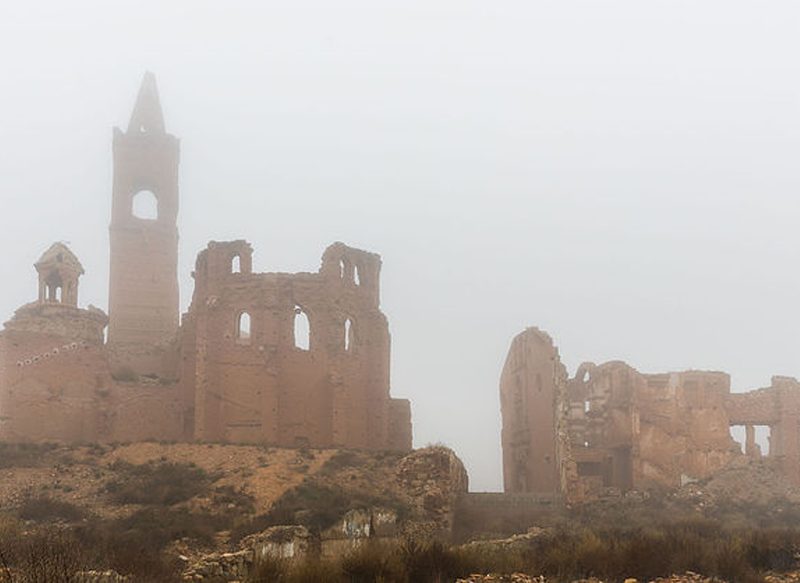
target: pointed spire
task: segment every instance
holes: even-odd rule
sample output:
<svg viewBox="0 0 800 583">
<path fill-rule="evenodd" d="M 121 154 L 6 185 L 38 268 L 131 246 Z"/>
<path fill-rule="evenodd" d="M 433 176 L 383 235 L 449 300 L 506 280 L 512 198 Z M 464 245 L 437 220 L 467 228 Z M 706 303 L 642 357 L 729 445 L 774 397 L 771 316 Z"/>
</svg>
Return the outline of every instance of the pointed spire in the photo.
<svg viewBox="0 0 800 583">
<path fill-rule="evenodd" d="M 127 133 L 165 133 L 165 125 L 154 74 L 149 71 L 145 73 L 130 120 Z"/>
</svg>

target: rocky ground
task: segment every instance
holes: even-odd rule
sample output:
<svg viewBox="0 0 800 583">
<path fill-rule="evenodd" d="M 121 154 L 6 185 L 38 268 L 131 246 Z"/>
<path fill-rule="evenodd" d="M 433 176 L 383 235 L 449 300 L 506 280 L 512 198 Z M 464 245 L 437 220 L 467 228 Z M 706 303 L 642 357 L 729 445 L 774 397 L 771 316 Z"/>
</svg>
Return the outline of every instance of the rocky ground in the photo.
<svg viewBox="0 0 800 583">
<path fill-rule="evenodd" d="M 535 577 L 519 573 L 509 575 L 473 575 L 464 579 L 460 579 L 455 583 L 555 583 L 554 581 L 541 576 Z M 673 575 L 652 580 L 646 583 L 727 583 L 726 581 L 716 578 L 711 578 L 690 571 L 680 575 Z M 800 572 L 766 576 L 765 583 L 787 583 L 800 581 Z M 600 579 L 592 578 L 572 581 L 571 583 L 607 583 Z M 624 583 L 645 583 L 635 579 L 625 579 Z"/>
</svg>

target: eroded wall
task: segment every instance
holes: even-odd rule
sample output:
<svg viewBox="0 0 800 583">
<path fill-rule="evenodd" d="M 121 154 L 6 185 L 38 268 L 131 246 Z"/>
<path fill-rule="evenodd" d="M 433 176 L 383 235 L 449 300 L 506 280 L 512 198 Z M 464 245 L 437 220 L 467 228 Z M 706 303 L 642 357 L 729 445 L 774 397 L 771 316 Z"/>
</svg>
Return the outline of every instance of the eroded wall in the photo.
<svg viewBox="0 0 800 583">
<path fill-rule="evenodd" d="M 380 264 L 379 256 L 335 243 L 325 253 L 318 273 L 282 274 L 278 273 L 258 274 L 252 272 L 252 249 L 244 240 L 223 243 L 213 242 L 198 257 L 194 274 L 195 292 L 189 312 L 184 319 L 182 378 L 193 386 L 186 391 L 194 395 L 195 438 L 199 439 L 238 442 L 267 442 L 285 446 L 326 446 L 411 449 L 410 408 L 402 402 L 392 402 L 389 393 L 389 358 L 390 344 L 387 320 L 378 307 Z M 308 347 L 295 337 L 297 319 L 306 319 L 310 328 Z M 249 325 L 246 331 L 240 328 L 245 317 Z"/>
<path fill-rule="evenodd" d="M 800 485 L 800 384 L 793 378 L 774 376 L 771 387 L 740 394 L 731 394 L 728 374 L 710 371 L 688 371 L 645 375 L 620 360 L 602 364 L 584 363 L 566 383 L 567 391 L 556 391 L 557 384 L 540 383 L 538 379 L 547 375 L 559 356 L 548 335 L 530 328 L 514 339 L 500 382 L 505 488 L 507 492 L 547 492 L 554 480 L 549 458 L 554 450 L 560 458 L 561 478 L 557 488 L 569 500 L 580 500 L 616 491 L 680 486 L 687 481 L 707 477 L 743 455 L 762 456 L 754 437 L 754 426 L 770 427 L 770 455 L 777 458 L 788 478 Z M 733 424 L 746 426 L 745 453 L 730 435 Z M 566 428 L 567 440 L 559 439 Z"/>
</svg>

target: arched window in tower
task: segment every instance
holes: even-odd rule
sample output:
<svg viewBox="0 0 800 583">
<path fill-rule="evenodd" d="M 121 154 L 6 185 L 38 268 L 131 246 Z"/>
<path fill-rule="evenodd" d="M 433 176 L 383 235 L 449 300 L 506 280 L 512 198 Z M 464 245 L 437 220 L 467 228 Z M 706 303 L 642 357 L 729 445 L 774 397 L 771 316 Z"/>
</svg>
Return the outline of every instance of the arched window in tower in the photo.
<svg viewBox="0 0 800 583">
<path fill-rule="evenodd" d="M 250 344 L 252 336 L 252 320 L 250 314 L 244 310 L 238 315 L 236 325 L 236 342 L 239 344 L 246 345 Z"/>
<path fill-rule="evenodd" d="M 362 283 L 362 276 L 360 267 L 357 264 L 354 269 L 354 282 L 356 286 L 360 286 Z"/>
<path fill-rule="evenodd" d="M 354 346 L 355 335 L 354 328 L 351 318 L 346 318 L 344 325 L 344 348 L 346 352 L 351 352 Z"/>
<path fill-rule="evenodd" d="M 135 218 L 146 220 L 157 220 L 159 215 L 158 200 L 154 193 L 149 190 L 142 190 L 134 195 L 132 203 L 132 213 Z"/>
<path fill-rule="evenodd" d="M 346 275 L 346 267 L 344 259 L 340 259 L 339 264 L 339 273 L 340 279 L 344 279 Z"/>
<path fill-rule="evenodd" d="M 241 267 L 241 256 L 237 254 L 232 257 L 231 263 L 231 273 L 237 274 L 242 272 Z"/>
<path fill-rule="evenodd" d="M 293 326 L 294 334 L 294 346 L 299 349 L 306 351 L 310 350 L 310 323 L 307 315 L 302 307 L 296 305 L 294 309 L 294 322 Z"/>
</svg>

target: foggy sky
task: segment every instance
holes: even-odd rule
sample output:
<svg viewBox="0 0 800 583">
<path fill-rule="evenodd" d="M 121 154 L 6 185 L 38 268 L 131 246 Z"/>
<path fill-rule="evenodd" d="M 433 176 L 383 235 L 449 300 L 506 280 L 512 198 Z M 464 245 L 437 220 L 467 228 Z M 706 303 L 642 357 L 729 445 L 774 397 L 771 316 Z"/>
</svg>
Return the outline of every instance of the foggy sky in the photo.
<svg viewBox="0 0 800 583">
<path fill-rule="evenodd" d="M 772 374 L 800 375 L 798 324 L 800 172 L 800 4 L 794 1 L 486 1 L 450 0 L 273 2 L 56 0 L 0 3 L 0 319 L 37 296 L 34 262 L 53 240 L 68 241 L 86 268 L 79 301 L 107 309 L 108 242 L 111 196 L 111 127 L 126 126 L 144 70 L 156 73 L 168 130 L 181 138 L 180 274 L 184 309 L 192 291 L 189 275 L 196 254 L 211 239 L 247 238 L 255 248 L 256 271 L 316 271 L 324 247 L 337 240 L 382 254 L 382 306 L 392 330 L 392 392 L 412 400 L 415 446 L 443 441 L 467 462 L 473 490 L 501 488 L 499 374 L 512 336 L 534 324 L 552 334 L 571 373 L 582 361 L 624 360 L 645 373 L 694 368 L 729 371 L 736 391 L 768 385 Z"/>
</svg>

